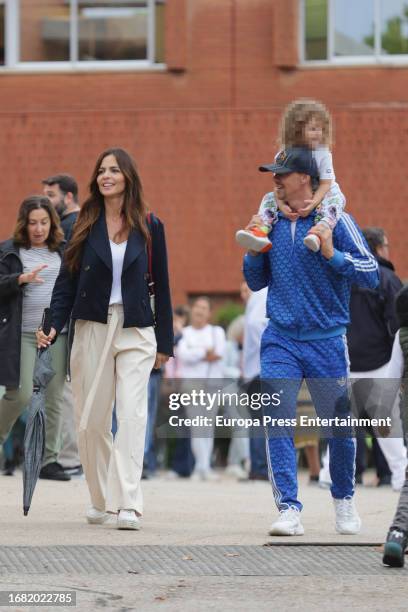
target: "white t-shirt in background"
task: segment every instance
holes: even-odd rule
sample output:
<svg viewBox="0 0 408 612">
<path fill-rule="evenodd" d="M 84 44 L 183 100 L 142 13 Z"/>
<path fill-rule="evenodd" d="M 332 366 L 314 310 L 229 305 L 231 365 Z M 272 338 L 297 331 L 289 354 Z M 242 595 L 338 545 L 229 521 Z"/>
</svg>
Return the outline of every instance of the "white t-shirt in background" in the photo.
<svg viewBox="0 0 408 612">
<path fill-rule="evenodd" d="M 224 378 L 224 373 L 223 360 L 226 344 L 225 331 L 220 327 L 207 324 L 205 327 L 199 329 L 188 326 L 183 329 L 182 336 L 176 348 L 176 353 L 178 361 L 178 375 L 182 378 L 195 378 L 199 379 L 212 378 Z M 204 360 L 206 352 L 211 349 L 222 359 L 212 362 L 208 362 Z"/>
<path fill-rule="evenodd" d="M 260 357 L 260 348 L 262 335 L 268 323 L 266 312 L 266 308 L 268 288 L 266 287 L 259 291 L 251 293 L 246 305 L 245 314 L 243 349 L 243 376 L 248 381 L 260 375 L 261 368 Z"/>
</svg>

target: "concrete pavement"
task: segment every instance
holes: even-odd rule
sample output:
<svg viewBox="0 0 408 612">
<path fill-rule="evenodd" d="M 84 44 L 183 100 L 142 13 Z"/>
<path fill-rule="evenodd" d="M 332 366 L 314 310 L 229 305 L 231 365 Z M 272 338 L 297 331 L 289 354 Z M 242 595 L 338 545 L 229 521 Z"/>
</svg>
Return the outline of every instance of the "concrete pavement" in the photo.
<svg viewBox="0 0 408 612">
<path fill-rule="evenodd" d="M 382 567 L 380 550 L 374 546 L 361 547 L 362 543 L 373 544 L 383 542 L 399 496 L 389 488 L 361 487 L 357 489 L 356 503 L 363 521 L 363 531 L 357 536 L 339 536 L 334 529 L 334 514 L 329 492 L 307 484 L 306 475 L 300 475 L 300 497 L 304 504 L 303 522 L 307 533 L 301 538 L 270 538 L 266 531 L 276 515 L 269 484 L 261 482 L 240 483 L 224 478 L 217 482 L 170 481 L 160 478 L 144 482 L 145 510 L 143 529 L 139 532 L 126 532 L 107 527 L 88 525 L 83 518 L 88 499 L 85 481 L 76 479 L 68 483 L 39 481 L 28 518 L 22 515 L 22 474 L 12 478 L 0 477 L 0 590 L 75 590 L 77 599 L 76 609 L 85 612 L 99 610 L 143 611 L 157 610 L 230 611 L 267 610 L 312 612 L 330 607 L 335 612 L 346 609 L 381 612 L 386 608 L 396 612 L 406 610 L 408 593 L 407 569 L 397 570 Z M 12 610 L 55 610 L 63 608 L 17 607 Z M 356 545 L 339 547 L 328 546 L 329 543 Z M 69 563 L 69 557 L 75 558 L 83 563 Z M 284 546 L 261 546 L 276 543 Z M 320 542 L 327 546 L 313 546 Z"/>
<path fill-rule="evenodd" d="M 13 477 L 0 477 L 0 503 L 1 545 L 62 545 L 89 544 L 130 545 L 134 543 L 148 545 L 202 545 L 207 544 L 230 545 L 261 545 L 273 539 L 267 535 L 268 527 L 277 515 L 269 482 L 238 482 L 222 477 L 219 482 L 194 482 L 184 479 L 170 480 L 160 477 L 143 482 L 145 512 L 142 529 L 139 533 L 121 532 L 107 527 L 98 529 L 84 522 L 84 512 L 89 502 L 85 480 L 73 479 L 69 482 L 38 481 L 29 515 L 24 518 L 22 510 L 22 485 L 21 472 Z M 339 536 L 334 530 L 334 512 L 330 492 L 308 484 L 306 474 L 300 473 L 300 498 L 304 505 L 302 519 L 306 535 L 296 538 L 306 543 L 321 542 L 378 543 L 383 541 L 397 504 L 398 495 L 388 487 L 357 487 L 356 502 L 363 524 L 361 532 L 358 536 Z"/>
</svg>

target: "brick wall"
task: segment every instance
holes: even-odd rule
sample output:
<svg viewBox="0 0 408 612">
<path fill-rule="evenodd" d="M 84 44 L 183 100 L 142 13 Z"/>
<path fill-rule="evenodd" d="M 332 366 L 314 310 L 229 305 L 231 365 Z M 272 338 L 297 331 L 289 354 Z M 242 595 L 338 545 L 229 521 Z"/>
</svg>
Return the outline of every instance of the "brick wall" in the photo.
<svg viewBox="0 0 408 612">
<path fill-rule="evenodd" d="M 3 165 L 0 238 L 6 238 L 12 230 L 17 208 L 23 197 L 39 190 L 41 177 L 65 170 L 78 178 L 83 196 L 96 156 L 107 146 L 120 145 L 131 151 L 137 160 L 148 201 L 167 226 L 174 302 L 183 302 L 187 293 L 231 293 L 238 289 L 241 277 L 241 252 L 234 242 L 234 234 L 256 208 L 263 193 L 271 188 L 271 177 L 257 172 L 258 163 L 272 161 L 280 113 L 287 102 L 299 96 L 316 96 L 332 109 L 336 125 L 335 166 L 337 177 L 348 200 L 348 208 L 361 225 L 372 224 L 383 226 L 389 234 L 392 257 L 401 276 L 408 278 L 406 237 L 408 218 L 405 160 L 408 155 L 408 89 L 404 87 L 407 70 L 403 68 L 282 69 L 280 65 L 296 54 L 296 39 L 289 39 L 290 53 L 277 55 L 275 36 L 282 36 L 277 2 L 264 0 L 170 0 L 167 8 L 166 39 L 170 70 L 162 72 L 43 74 L 0 74 L 0 137 Z"/>
</svg>

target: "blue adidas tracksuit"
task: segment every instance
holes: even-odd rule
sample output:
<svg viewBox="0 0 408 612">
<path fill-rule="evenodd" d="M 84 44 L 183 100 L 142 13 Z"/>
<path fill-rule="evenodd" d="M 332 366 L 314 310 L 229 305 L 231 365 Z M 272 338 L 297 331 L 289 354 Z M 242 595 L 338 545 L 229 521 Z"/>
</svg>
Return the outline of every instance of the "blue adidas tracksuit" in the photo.
<svg viewBox="0 0 408 612">
<path fill-rule="evenodd" d="M 314 213 L 293 223 L 281 215 L 269 234 L 274 246 L 268 253 L 254 257 L 247 254 L 244 259 L 244 274 L 250 288 L 256 291 L 268 285 L 267 314 L 270 321 L 262 337 L 261 352 L 261 375 L 269 393 L 280 392 L 281 406 L 265 408 L 264 414 L 274 417 L 294 418 L 296 413 L 296 401 L 301 382 L 305 377 L 318 417 L 346 416 L 348 412 L 347 391 L 348 357 L 345 337 L 346 327 L 349 322 L 349 304 L 351 283 L 374 289 L 379 284 L 378 266 L 363 237 L 350 215 L 343 213 L 333 232 L 334 256 L 328 261 L 319 253 L 313 253 L 304 246 L 303 239 L 314 224 Z M 296 456 L 291 428 L 267 427 L 267 453 L 270 477 L 276 502 L 280 510 L 293 506 L 303 508 L 297 497 L 297 475 Z M 329 437 L 332 496 L 339 499 L 354 495 L 355 446 L 351 431 L 337 428 L 324 433 Z"/>
</svg>

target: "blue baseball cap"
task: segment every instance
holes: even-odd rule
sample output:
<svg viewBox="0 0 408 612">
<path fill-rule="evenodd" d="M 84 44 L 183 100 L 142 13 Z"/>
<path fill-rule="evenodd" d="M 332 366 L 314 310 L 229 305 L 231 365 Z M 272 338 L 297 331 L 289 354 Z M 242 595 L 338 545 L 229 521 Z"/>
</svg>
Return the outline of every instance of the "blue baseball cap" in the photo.
<svg viewBox="0 0 408 612">
<path fill-rule="evenodd" d="M 295 172 L 309 175 L 314 178 L 318 177 L 318 171 L 316 163 L 313 157 L 311 149 L 307 148 L 288 148 L 279 153 L 273 164 L 260 166 L 258 171 L 265 172 L 272 172 L 276 174 L 287 174 Z"/>
</svg>

